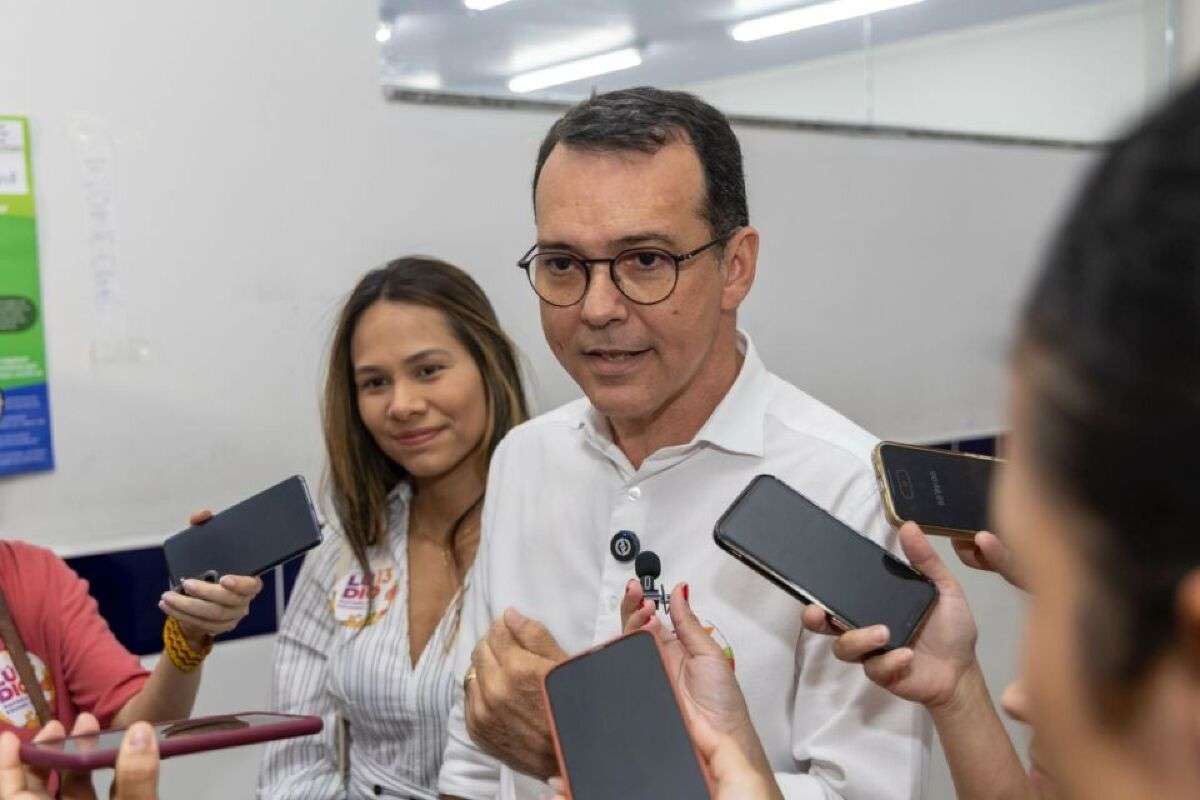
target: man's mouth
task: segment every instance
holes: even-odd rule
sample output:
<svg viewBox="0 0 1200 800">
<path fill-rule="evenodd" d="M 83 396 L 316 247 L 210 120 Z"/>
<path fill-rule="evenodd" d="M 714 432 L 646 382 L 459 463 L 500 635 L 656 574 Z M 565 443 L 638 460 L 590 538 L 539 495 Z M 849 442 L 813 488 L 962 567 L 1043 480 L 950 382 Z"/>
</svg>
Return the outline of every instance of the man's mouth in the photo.
<svg viewBox="0 0 1200 800">
<path fill-rule="evenodd" d="M 596 348 L 584 350 L 584 354 L 589 357 L 611 362 L 618 362 L 625 361 L 648 352 L 650 348 L 638 349 L 619 349 Z"/>
</svg>

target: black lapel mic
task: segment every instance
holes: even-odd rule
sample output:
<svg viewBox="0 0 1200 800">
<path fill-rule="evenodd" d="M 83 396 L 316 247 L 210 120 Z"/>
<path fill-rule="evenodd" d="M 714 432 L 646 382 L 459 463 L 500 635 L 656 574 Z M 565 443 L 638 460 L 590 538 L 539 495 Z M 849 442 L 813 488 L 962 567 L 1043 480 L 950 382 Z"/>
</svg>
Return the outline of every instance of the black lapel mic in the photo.
<svg viewBox="0 0 1200 800">
<path fill-rule="evenodd" d="M 661 563 L 657 554 L 649 550 L 645 550 L 639 553 L 635 561 L 635 572 L 642 586 L 644 597 L 653 601 L 657 609 L 669 613 L 670 594 L 656 586 L 656 581 L 661 575 Z"/>
</svg>

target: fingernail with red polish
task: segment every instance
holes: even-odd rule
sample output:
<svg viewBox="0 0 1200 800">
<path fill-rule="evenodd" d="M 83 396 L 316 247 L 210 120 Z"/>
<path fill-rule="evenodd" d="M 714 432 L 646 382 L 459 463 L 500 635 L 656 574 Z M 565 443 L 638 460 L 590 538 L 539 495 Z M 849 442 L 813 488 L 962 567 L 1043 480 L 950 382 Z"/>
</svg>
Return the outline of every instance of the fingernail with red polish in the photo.
<svg viewBox="0 0 1200 800">
<path fill-rule="evenodd" d="M 682 593 L 685 601 L 690 603 L 689 590 L 689 584 L 685 583 L 682 587 Z"/>
</svg>

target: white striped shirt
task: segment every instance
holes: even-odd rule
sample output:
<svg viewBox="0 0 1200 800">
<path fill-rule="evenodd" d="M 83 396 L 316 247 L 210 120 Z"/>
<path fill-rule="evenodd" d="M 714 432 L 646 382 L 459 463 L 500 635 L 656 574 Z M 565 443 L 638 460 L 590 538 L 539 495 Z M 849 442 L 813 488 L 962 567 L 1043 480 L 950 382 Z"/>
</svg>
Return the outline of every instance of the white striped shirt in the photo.
<svg viewBox="0 0 1200 800">
<path fill-rule="evenodd" d="M 332 534 L 306 559 L 281 625 L 275 648 L 273 707 L 281 713 L 320 714 L 326 726 L 320 735 L 271 743 L 266 750 L 259 777 L 259 797 L 295 800 L 329 800 L 346 797 L 437 798 L 436 783 L 446 739 L 453 680 L 447 639 L 454 636 L 455 601 L 439 623 L 415 666 L 411 664 L 408 630 L 407 523 L 410 492 L 404 484 L 390 495 L 387 538 L 369 554 L 378 589 L 371 623 L 363 627 L 357 613 L 364 605 L 361 570 L 341 533 Z M 338 715 L 349 722 L 349 777 L 344 787 L 338 762 Z"/>
</svg>

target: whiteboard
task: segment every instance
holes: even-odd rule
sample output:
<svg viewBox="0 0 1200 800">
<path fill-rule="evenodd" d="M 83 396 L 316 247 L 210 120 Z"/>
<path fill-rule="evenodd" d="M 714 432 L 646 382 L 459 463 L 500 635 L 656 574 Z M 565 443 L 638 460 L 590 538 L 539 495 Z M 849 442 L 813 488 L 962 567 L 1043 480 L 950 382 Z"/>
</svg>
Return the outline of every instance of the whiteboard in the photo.
<svg viewBox="0 0 1200 800">
<path fill-rule="evenodd" d="M 341 299 L 363 271 L 405 253 L 430 253 L 460 264 L 477 276 L 529 363 L 537 406 L 544 411 L 578 395 L 542 340 L 535 299 L 514 263 L 534 238 L 528 187 L 536 148 L 554 113 L 389 104 L 378 96 L 372 49 L 347 32 L 360 16 L 369 38 L 370 13 L 347 11 L 344 26 L 298 25 L 289 38 L 238 35 L 198 59 L 169 70 L 147 69 L 167 52 L 158 37 L 127 37 L 111 49 L 91 29 L 118 36 L 120 19 L 83 7 L 63 26 L 51 4 L 16 4 L 0 37 L 0 108 L 31 117 L 57 471 L 0 480 L 0 532 L 73 552 L 156 541 L 180 528 L 192 508 L 225 506 L 296 471 L 319 483 L 323 460 L 318 418 L 320 381 L 330 329 Z M 1004 363 L 1013 314 L 1053 220 L 1090 156 L 1083 152 L 1010 145 L 738 127 L 746 158 L 752 220 L 763 233 L 758 279 L 740 318 L 769 368 L 882 436 L 929 441 L 1003 429 Z M 116 270 L 111 297 L 96 290 L 95 204 L 104 196 Z M 194 6 L 126 3 L 141 30 L 178 30 L 192 23 Z"/>
</svg>

